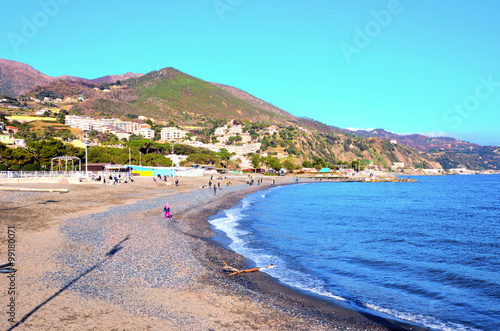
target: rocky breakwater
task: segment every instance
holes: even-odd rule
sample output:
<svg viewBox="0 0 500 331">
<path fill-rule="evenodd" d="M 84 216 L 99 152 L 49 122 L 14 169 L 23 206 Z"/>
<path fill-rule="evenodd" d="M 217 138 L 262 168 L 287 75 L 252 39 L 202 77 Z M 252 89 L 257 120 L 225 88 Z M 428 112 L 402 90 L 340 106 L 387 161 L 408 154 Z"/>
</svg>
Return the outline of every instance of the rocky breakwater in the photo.
<svg viewBox="0 0 500 331">
<path fill-rule="evenodd" d="M 365 182 L 417 182 L 417 180 L 409 178 L 402 178 L 394 176 L 388 176 L 386 177 L 368 177 L 363 180 Z"/>
</svg>

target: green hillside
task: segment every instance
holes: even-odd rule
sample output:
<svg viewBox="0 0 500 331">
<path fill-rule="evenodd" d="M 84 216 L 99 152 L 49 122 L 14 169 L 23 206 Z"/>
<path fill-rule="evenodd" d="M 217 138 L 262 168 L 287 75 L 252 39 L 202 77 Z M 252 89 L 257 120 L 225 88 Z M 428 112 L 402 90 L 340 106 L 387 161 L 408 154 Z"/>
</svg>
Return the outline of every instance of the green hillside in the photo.
<svg viewBox="0 0 500 331">
<path fill-rule="evenodd" d="M 387 140 L 353 137 L 346 133 L 335 132 L 333 128 L 315 120 L 304 118 L 297 118 L 290 114 L 242 91 L 218 84 L 209 83 L 171 68 L 166 68 L 151 72 L 139 78 L 132 78 L 118 83 L 103 83 L 98 85 L 81 82 L 59 80 L 32 90 L 29 96 L 52 95 L 60 98 L 84 96 L 85 101 L 75 102 L 69 112 L 73 114 L 100 117 L 117 117 L 128 119 L 143 115 L 159 121 L 173 122 L 177 125 L 199 126 L 205 128 L 198 133 L 201 140 L 210 141 L 215 126 L 221 125 L 230 120 L 244 121 L 255 136 L 258 127 L 274 124 L 281 128 L 280 132 L 271 136 L 260 136 L 260 141 L 263 145 L 260 151 L 273 155 L 286 153 L 298 166 L 305 161 L 323 160 L 327 164 L 350 164 L 354 162 L 370 162 L 388 168 L 395 162 L 403 162 L 410 167 L 439 167 L 437 163 L 430 162 L 426 156 L 404 146 L 390 144 Z M 249 123 L 255 123 L 256 127 L 251 130 Z"/>
<path fill-rule="evenodd" d="M 127 99 L 134 99 L 128 103 L 134 107 L 125 107 L 127 112 L 153 117 L 156 119 L 173 120 L 177 123 L 189 124 L 184 122 L 198 118 L 219 118 L 258 121 L 266 121 L 278 123 L 284 123 L 287 119 L 278 114 L 258 108 L 239 99 L 227 92 L 209 83 L 181 72 L 173 68 L 167 68 L 151 72 L 137 79 L 131 79 L 124 82 L 125 88 L 107 95 L 97 95 L 93 99 L 105 99 L 113 101 Z"/>
</svg>

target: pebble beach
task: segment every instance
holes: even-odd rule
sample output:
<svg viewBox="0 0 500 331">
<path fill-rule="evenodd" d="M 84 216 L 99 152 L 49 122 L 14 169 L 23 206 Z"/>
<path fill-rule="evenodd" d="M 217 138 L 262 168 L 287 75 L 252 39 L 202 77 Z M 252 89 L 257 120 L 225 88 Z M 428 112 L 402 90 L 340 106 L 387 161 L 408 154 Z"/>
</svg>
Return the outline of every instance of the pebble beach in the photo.
<svg viewBox="0 0 500 331">
<path fill-rule="evenodd" d="M 262 185 L 245 185 L 245 177 L 232 179 L 229 187 L 221 180 L 221 189 L 216 193 L 202 185 L 208 183 L 208 178 L 179 178 L 179 187 L 147 178 L 137 178 L 133 183 L 114 185 L 88 183 L 74 184 L 12 184 L 0 183 L 0 187 L 47 188 L 68 189 L 69 193 L 16 191 L 0 191 L 1 224 L 0 241 L 0 264 L 7 262 L 8 228 L 15 228 L 15 318 L 13 324 L 6 309 L 0 310 L 0 330 L 27 330 L 418 330 L 418 327 L 366 314 L 308 296 L 281 285 L 265 273 L 257 272 L 229 277 L 223 269 L 224 262 L 238 269 L 248 268 L 248 262 L 244 257 L 226 249 L 210 239 L 214 235 L 207 220 L 212 215 L 235 204 L 247 194 L 270 187 L 272 181 L 264 179 Z M 162 210 L 167 201 L 170 205 L 173 219 L 165 219 Z M 1 273 L 0 284 L 3 293 L 7 293 L 9 280 Z M 293 184 L 293 178 L 275 178 L 277 185 Z M 2 295 L 1 306 L 6 307 L 10 296 Z"/>
</svg>

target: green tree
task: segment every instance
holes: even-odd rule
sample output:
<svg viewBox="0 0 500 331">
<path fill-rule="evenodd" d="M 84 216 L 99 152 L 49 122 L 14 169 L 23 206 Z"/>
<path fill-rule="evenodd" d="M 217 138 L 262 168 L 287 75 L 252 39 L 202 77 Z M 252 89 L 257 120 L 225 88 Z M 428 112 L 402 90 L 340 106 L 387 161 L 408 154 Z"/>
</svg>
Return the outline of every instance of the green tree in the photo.
<svg viewBox="0 0 500 331">
<path fill-rule="evenodd" d="M 319 157 L 317 159 L 316 157 L 312 166 L 316 168 L 319 169 L 326 167 L 327 165 L 323 158 Z"/>
<path fill-rule="evenodd" d="M 276 171 L 279 171 L 281 167 L 281 163 L 280 162 L 277 158 L 270 156 L 268 156 L 265 162 L 265 163 L 267 167 Z"/>
<path fill-rule="evenodd" d="M 357 171 L 359 170 L 360 171 L 364 170 L 365 168 L 362 164 L 362 162 L 358 160 L 354 160 L 353 162 L 352 160 L 351 167 Z"/>
<path fill-rule="evenodd" d="M 287 157 L 282 163 L 283 168 L 290 172 L 296 169 L 296 165 L 289 159 Z"/>
<path fill-rule="evenodd" d="M 219 153 L 217 153 L 217 156 L 220 156 L 221 159 L 226 161 L 229 160 L 232 155 L 232 153 L 229 153 L 227 149 L 223 148 L 221 148 Z"/>
<path fill-rule="evenodd" d="M 67 111 L 65 110 L 60 110 L 58 115 L 57 116 L 57 121 L 60 123 L 65 124 L 65 118 L 67 114 Z"/>
<path fill-rule="evenodd" d="M 252 159 L 251 157 L 252 167 L 255 169 L 260 169 L 260 166 L 263 160 L 259 154 L 253 154 Z"/>
<path fill-rule="evenodd" d="M 309 160 L 305 160 L 304 162 L 303 160 L 302 166 L 305 168 L 313 168 L 314 166 L 313 162 Z"/>
</svg>

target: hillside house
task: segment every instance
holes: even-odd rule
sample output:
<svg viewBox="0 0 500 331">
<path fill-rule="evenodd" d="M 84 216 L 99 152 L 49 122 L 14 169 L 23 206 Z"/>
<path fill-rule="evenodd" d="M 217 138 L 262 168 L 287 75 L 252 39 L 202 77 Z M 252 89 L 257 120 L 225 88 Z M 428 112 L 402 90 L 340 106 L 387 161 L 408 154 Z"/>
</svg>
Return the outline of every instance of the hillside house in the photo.
<svg viewBox="0 0 500 331">
<path fill-rule="evenodd" d="M 391 170 L 393 170 L 404 169 L 405 165 L 404 162 L 394 162 L 392 166 L 391 165 Z"/>
<path fill-rule="evenodd" d="M 236 125 L 229 127 L 228 132 L 229 135 L 237 135 L 243 133 L 243 127 L 240 125 Z"/>
<path fill-rule="evenodd" d="M 14 140 L 10 135 L 6 134 L 1 134 L 0 137 L 0 143 L 2 143 L 8 145 L 13 144 L 14 142 Z"/>
<path fill-rule="evenodd" d="M 219 127 L 216 128 L 214 132 L 214 135 L 217 136 L 223 136 L 225 135 L 227 130 L 228 130 L 228 128 L 225 124 L 225 126 Z"/>
<path fill-rule="evenodd" d="M 48 108 L 43 108 L 39 110 L 34 113 L 39 116 L 43 116 L 45 113 L 46 112 L 50 112 Z"/>
<path fill-rule="evenodd" d="M 271 135 L 275 133 L 279 132 L 279 127 L 275 125 L 272 125 L 262 130 L 264 134 L 267 133 Z"/>
<path fill-rule="evenodd" d="M 2 143 L 9 146 L 9 147 L 14 148 L 20 147 L 23 148 L 27 147 L 27 143 L 25 139 L 22 139 L 14 138 L 10 135 L 6 134 L 1 134 L 0 137 L 0 143 Z"/>
<path fill-rule="evenodd" d="M 14 139 L 14 147 L 19 147 L 23 148 L 27 147 L 27 143 L 25 139 Z"/>
<path fill-rule="evenodd" d="M 15 134 L 17 133 L 19 129 L 17 127 L 11 126 L 5 126 L 5 131 L 13 131 L 11 132 Z"/>
</svg>

